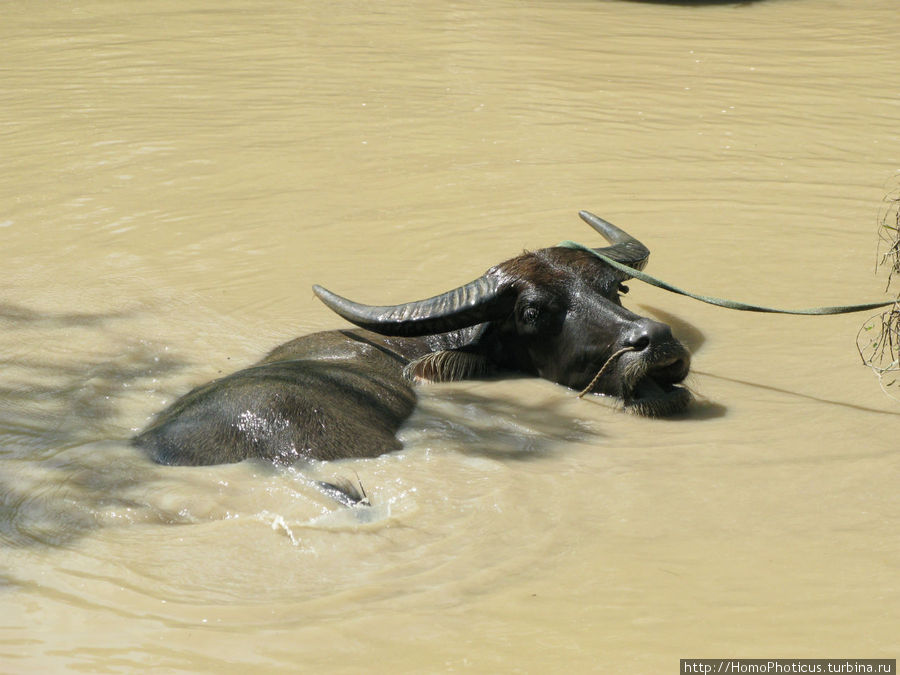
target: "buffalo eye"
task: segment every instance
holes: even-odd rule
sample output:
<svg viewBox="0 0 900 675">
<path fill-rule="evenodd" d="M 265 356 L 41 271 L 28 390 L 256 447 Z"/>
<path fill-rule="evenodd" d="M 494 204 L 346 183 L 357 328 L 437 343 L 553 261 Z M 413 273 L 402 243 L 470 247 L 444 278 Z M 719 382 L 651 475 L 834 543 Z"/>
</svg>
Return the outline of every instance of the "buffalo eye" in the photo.
<svg viewBox="0 0 900 675">
<path fill-rule="evenodd" d="M 525 335 L 548 334 L 554 332 L 560 328 L 559 323 L 565 315 L 564 308 L 559 298 L 551 294 L 531 291 L 520 295 L 517 301 L 515 312 L 515 319 L 518 333 Z"/>
<path fill-rule="evenodd" d="M 535 335 L 542 331 L 542 327 L 545 318 L 540 307 L 529 303 L 519 308 L 517 312 L 517 323 L 519 334 L 528 335 Z"/>
</svg>

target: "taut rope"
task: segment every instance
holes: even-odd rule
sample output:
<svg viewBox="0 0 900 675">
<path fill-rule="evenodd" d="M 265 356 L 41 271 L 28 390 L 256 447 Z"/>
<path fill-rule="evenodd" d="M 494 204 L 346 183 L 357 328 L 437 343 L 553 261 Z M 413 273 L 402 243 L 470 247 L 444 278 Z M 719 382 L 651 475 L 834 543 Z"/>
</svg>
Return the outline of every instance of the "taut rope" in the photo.
<svg viewBox="0 0 900 675">
<path fill-rule="evenodd" d="M 858 312 L 893 305 L 898 301 L 893 300 L 853 305 L 819 307 L 793 310 L 773 308 L 696 294 L 682 289 L 610 258 L 589 247 L 570 241 L 564 241 L 557 246 L 583 250 L 599 258 L 612 267 L 625 273 L 632 277 L 671 292 L 692 298 L 700 301 L 734 310 L 799 315 L 827 315 Z"/>
</svg>

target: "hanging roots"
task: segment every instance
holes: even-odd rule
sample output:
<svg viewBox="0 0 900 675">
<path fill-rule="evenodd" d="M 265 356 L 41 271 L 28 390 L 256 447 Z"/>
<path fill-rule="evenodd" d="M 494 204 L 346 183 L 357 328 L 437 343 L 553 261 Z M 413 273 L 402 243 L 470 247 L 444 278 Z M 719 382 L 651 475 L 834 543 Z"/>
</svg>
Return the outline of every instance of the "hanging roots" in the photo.
<svg viewBox="0 0 900 675">
<path fill-rule="evenodd" d="M 886 197 L 887 206 L 880 219 L 878 253 L 878 265 L 889 267 L 886 290 L 889 290 L 895 274 L 900 275 L 900 193 Z"/>
<path fill-rule="evenodd" d="M 895 303 L 890 309 L 867 320 L 860 329 L 857 335 L 857 347 L 863 363 L 872 369 L 878 378 L 883 390 L 889 395 L 888 387 L 895 386 L 900 380 L 900 322 L 900 292 Z M 878 266 L 888 267 L 888 276 L 886 290 L 889 290 L 896 274 L 900 279 L 900 192 L 886 197 L 887 206 L 880 219 L 879 229 Z"/>
</svg>

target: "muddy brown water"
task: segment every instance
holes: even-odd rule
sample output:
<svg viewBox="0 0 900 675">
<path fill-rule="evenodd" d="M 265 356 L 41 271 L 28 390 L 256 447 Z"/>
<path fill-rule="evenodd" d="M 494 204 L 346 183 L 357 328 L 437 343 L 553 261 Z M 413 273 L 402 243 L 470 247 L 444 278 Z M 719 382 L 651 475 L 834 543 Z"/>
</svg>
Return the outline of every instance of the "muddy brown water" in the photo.
<svg viewBox="0 0 900 675">
<path fill-rule="evenodd" d="M 899 402 L 887 399 L 854 350 L 861 317 L 774 317 L 723 311 L 632 283 L 627 305 L 669 322 L 694 352 L 695 408 L 685 418 L 653 421 L 628 416 L 601 400 L 584 401 L 552 383 L 525 379 L 429 386 L 403 433 L 404 451 L 375 459 L 316 466 L 311 473 L 252 464 L 187 469 L 153 466 L 122 441 L 193 385 L 253 362 L 276 344 L 306 332 L 345 325 L 313 298 L 311 283 L 376 305 L 424 297 L 468 281 L 501 259 L 566 239 L 595 243 L 575 211 L 589 208 L 634 233 L 653 250 L 649 271 L 701 292 L 791 308 L 880 298 L 884 279 L 874 276 L 876 217 L 900 167 L 899 42 L 896 0 L 765 0 L 711 5 L 614 1 L 357 3 L 164 1 L 35 3 L 15 0 L 3 4 L 0 26 L 0 253 L 4 282 L 0 299 L 0 672 L 676 672 L 679 657 L 896 657 L 900 652 Z M 308 486 L 308 476 L 356 475 L 376 502 L 365 516 L 335 507 Z"/>
</svg>

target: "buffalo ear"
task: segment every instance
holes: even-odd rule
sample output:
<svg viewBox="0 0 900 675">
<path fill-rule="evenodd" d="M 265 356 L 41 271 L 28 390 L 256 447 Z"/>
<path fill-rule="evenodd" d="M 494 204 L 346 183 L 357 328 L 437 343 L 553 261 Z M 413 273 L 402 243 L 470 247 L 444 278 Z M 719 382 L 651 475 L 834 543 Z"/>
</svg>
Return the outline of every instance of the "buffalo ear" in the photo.
<svg viewBox="0 0 900 675">
<path fill-rule="evenodd" d="M 495 369 L 492 363 L 483 355 L 466 351 L 454 350 L 443 350 L 428 354 L 412 361 L 403 370 L 403 376 L 410 381 L 419 383 L 426 382 L 444 382 L 485 377 L 493 373 Z"/>
</svg>

